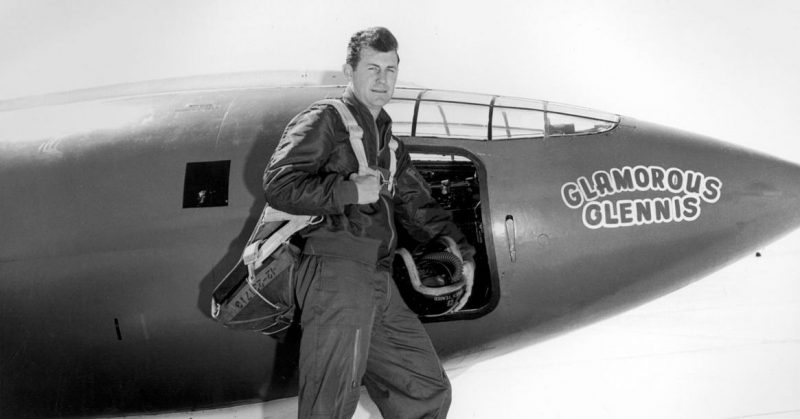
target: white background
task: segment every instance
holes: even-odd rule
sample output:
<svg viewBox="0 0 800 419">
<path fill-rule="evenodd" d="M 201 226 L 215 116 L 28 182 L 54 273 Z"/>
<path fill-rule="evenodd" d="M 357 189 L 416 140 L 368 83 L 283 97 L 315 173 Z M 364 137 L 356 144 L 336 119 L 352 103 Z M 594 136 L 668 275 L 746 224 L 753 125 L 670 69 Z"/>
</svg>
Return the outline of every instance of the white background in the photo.
<svg viewBox="0 0 800 419">
<path fill-rule="evenodd" d="M 428 87 L 543 99 L 605 110 L 700 133 L 800 162 L 798 118 L 800 103 L 800 2 L 788 1 L 401 1 L 339 1 L 335 2 L 108 0 L 1 0 L 0 5 L 0 99 L 109 84 L 190 75 L 275 69 L 322 70 L 342 68 L 349 36 L 358 29 L 379 24 L 390 28 L 400 41 L 401 80 Z M 795 234 L 763 250 L 763 258 L 750 257 L 676 293 L 610 320 L 453 374 L 455 396 L 451 418 L 673 418 L 800 417 L 800 286 L 798 279 L 800 235 Z"/>
</svg>

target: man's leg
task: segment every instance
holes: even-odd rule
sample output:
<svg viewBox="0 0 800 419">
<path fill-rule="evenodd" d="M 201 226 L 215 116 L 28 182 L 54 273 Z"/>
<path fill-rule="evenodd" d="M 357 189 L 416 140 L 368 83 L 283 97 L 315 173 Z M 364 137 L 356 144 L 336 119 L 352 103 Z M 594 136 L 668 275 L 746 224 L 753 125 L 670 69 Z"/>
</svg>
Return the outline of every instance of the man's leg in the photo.
<svg viewBox="0 0 800 419">
<path fill-rule="evenodd" d="M 369 355 L 364 382 L 371 397 L 380 409 L 385 419 L 406 418 L 445 418 L 451 402 L 451 390 L 449 381 L 436 354 L 429 337 L 418 318 L 404 303 L 392 279 L 388 277 L 388 301 L 385 307 L 379 307 L 375 317 Z"/>
<path fill-rule="evenodd" d="M 365 370 L 374 309 L 373 296 L 374 269 L 352 261 L 314 256 L 304 256 L 298 269 L 298 299 L 302 310 L 301 323 L 303 330 L 300 349 L 299 371 L 300 377 L 299 418 L 350 418 L 356 409 L 360 391 L 361 379 Z"/>
</svg>

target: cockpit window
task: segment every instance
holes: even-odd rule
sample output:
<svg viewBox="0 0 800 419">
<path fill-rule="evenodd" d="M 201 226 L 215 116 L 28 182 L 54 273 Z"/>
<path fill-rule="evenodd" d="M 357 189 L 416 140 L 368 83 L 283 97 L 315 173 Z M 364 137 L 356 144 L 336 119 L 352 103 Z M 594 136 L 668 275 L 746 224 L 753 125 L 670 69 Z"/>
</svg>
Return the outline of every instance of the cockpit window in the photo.
<svg viewBox="0 0 800 419">
<path fill-rule="evenodd" d="M 549 136 L 559 136 L 579 134 L 590 134 L 603 132 L 612 129 L 616 124 L 609 121 L 605 121 L 571 115 L 555 113 L 548 113 L 547 116 L 549 124 Z"/>
<path fill-rule="evenodd" d="M 385 108 L 394 121 L 393 128 L 395 134 L 401 136 L 452 138 L 475 140 L 502 140 L 526 138 L 541 138 L 595 134 L 614 129 L 619 122 L 619 116 L 599 111 L 541 101 L 466 93 L 399 88 L 395 92 L 395 97 Z"/>
<path fill-rule="evenodd" d="M 487 134 L 489 107 L 480 105 L 432 101 L 422 101 L 419 105 L 416 127 L 416 136 L 425 136 L 487 140 Z"/>
<path fill-rule="evenodd" d="M 503 139 L 543 137 L 545 132 L 544 112 L 539 110 L 501 107 L 495 107 L 492 120 L 492 139 Z"/>
<path fill-rule="evenodd" d="M 416 103 L 415 100 L 403 100 L 395 98 L 392 101 L 384 106 L 384 110 L 389 114 L 392 119 L 392 130 L 395 135 L 404 136 L 409 136 L 411 135 Z"/>
</svg>

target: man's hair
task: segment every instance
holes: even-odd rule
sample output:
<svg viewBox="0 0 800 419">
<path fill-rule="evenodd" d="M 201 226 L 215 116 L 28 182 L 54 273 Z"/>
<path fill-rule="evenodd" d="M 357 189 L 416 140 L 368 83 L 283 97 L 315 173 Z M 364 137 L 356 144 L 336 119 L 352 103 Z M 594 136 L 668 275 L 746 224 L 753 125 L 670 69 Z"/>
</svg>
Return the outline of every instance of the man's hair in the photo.
<svg viewBox="0 0 800 419">
<path fill-rule="evenodd" d="M 369 47 L 381 52 L 386 52 L 397 51 L 398 47 L 398 42 L 392 33 L 387 29 L 383 27 L 372 27 L 357 32 L 352 36 L 348 45 L 348 53 L 346 63 L 355 68 L 359 62 L 361 52 L 365 47 Z"/>
</svg>

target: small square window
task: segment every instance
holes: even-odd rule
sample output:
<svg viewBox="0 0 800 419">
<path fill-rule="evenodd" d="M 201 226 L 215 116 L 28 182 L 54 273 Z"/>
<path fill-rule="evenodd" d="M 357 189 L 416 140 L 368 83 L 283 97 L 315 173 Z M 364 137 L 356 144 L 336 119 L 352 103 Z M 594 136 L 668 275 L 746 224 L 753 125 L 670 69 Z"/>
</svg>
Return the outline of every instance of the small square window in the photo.
<svg viewBox="0 0 800 419">
<path fill-rule="evenodd" d="M 184 191 L 183 208 L 217 207 L 228 205 L 228 192 L 230 168 L 230 160 L 225 161 L 203 162 L 187 163 L 186 169 Z"/>
</svg>

